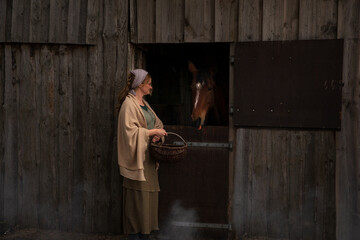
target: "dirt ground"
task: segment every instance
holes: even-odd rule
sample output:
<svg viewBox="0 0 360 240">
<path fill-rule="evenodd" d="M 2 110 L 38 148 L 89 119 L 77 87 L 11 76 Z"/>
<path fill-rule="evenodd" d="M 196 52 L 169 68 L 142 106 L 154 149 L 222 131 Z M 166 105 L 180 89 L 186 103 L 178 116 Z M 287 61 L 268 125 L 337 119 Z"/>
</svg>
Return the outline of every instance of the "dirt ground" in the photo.
<svg viewBox="0 0 360 240">
<path fill-rule="evenodd" d="M 6 232 L 2 235 L 0 235 L 0 240 L 126 240 L 126 237 L 119 235 L 107 235 L 89 234 L 77 233 L 65 232 L 50 230 L 43 230 L 28 228 L 26 229 L 17 229 L 10 232 Z"/>
</svg>

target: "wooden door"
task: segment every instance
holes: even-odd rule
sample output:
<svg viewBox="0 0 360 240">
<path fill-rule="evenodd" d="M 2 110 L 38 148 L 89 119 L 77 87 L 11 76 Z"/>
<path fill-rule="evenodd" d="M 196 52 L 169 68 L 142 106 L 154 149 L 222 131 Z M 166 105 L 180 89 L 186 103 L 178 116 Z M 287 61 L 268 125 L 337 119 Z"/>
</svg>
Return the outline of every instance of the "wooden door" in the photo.
<svg viewBox="0 0 360 240">
<path fill-rule="evenodd" d="M 170 237 L 174 234 L 183 234 L 184 239 L 223 239 L 227 238 L 228 230 L 228 218 L 229 180 L 228 176 L 229 168 L 229 149 L 224 146 L 222 147 L 216 146 L 216 143 L 228 143 L 228 127 L 216 126 L 207 126 L 200 131 L 193 127 L 179 126 L 164 126 L 167 131 L 175 132 L 182 136 L 188 143 L 210 145 L 215 144 L 215 146 L 189 146 L 187 156 L 183 161 L 176 163 L 162 163 L 159 170 L 159 177 L 161 190 L 159 200 L 159 210 L 160 234 Z M 165 141 L 182 141 L 174 137 L 168 137 Z"/>
</svg>

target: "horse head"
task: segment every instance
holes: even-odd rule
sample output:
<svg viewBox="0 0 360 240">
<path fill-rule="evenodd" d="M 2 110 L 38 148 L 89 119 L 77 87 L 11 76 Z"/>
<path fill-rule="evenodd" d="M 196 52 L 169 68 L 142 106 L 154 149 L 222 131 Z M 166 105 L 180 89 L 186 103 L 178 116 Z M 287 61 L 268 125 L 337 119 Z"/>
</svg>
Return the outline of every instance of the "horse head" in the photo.
<svg viewBox="0 0 360 240">
<path fill-rule="evenodd" d="M 192 120 L 196 125 L 200 131 L 202 127 L 203 127 L 209 110 L 214 107 L 215 96 L 214 95 L 214 90 L 216 86 L 214 79 L 214 72 L 211 68 L 209 69 L 197 69 L 195 65 L 190 61 L 188 65 L 189 70 L 192 74 L 192 81 L 191 85 L 192 97 L 192 101 L 193 107 L 191 115 Z"/>
</svg>

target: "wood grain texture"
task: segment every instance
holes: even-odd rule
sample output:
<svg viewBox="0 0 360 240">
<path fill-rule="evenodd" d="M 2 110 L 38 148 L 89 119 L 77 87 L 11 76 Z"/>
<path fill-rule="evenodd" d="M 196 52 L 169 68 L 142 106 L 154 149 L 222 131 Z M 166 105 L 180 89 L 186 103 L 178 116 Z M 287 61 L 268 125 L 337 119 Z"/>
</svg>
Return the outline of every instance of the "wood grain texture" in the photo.
<svg viewBox="0 0 360 240">
<path fill-rule="evenodd" d="M 270 1 L 263 1 L 263 24 L 262 22 L 263 29 L 262 40 L 265 41 L 288 40 L 298 40 L 298 31 L 299 18 L 298 14 L 299 10 L 299 0 L 292 1 L 282 0 L 272 0 Z"/>
<path fill-rule="evenodd" d="M 359 96 L 360 90 L 359 85 L 360 73 L 360 69 L 359 65 L 360 61 L 360 32 L 359 28 L 360 20 L 360 2 L 352 0 L 343 1 L 343 25 L 344 43 L 343 80 L 344 84 L 343 91 L 342 111 L 341 116 L 342 122 L 341 131 L 338 135 L 338 146 L 336 158 L 337 169 L 336 170 L 336 197 L 337 209 L 336 207 L 337 228 L 336 233 L 337 239 L 343 240 L 348 239 L 354 239 L 354 236 L 359 236 L 360 232 L 359 223 L 360 225 L 360 198 L 359 183 L 360 163 L 359 135 L 360 111 L 359 113 L 360 100 Z"/>
<path fill-rule="evenodd" d="M 22 45 L 20 51 L 17 52 L 21 54 L 20 59 L 20 68 L 17 76 L 19 80 L 19 102 L 18 109 L 19 117 L 18 121 L 19 131 L 18 137 L 19 145 L 22 146 L 19 150 L 19 188 L 19 206 L 22 206 L 20 214 L 21 218 L 20 224 L 24 226 L 33 227 L 37 227 L 37 210 L 36 206 L 38 201 L 38 196 L 39 192 L 38 185 L 38 180 L 39 174 L 38 167 L 36 163 L 36 151 L 37 135 L 37 114 L 36 93 L 37 91 L 36 84 L 35 63 L 33 53 L 29 45 Z"/>
<path fill-rule="evenodd" d="M 0 49 L 0 196 L 4 196 L 4 184 L 5 164 L 4 160 L 5 142 L 5 131 L 4 127 L 5 121 L 5 106 L 4 108 L 5 100 L 5 95 L 4 97 L 5 89 L 5 46 L 1 44 Z M 0 197 L 0 219 L 4 219 L 4 197 Z"/>
<path fill-rule="evenodd" d="M 18 180 L 17 176 L 18 170 L 18 156 L 17 149 L 19 148 L 18 141 L 18 126 L 17 122 L 18 116 L 17 106 L 18 102 L 17 95 L 18 97 L 18 79 L 16 79 L 16 70 L 20 61 L 16 57 L 11 45 L 5 45 L 5 54 L 4 52 L 5 59 L 10 59 L 5 62 L 5 66 L 4 107 L 5 114 L 4 130 L 4 137 L 5 141 L 4 148 L 4 163 L 3 161 L 4 169 L 4 218 L 9 224 L 14 225 L 17 223 L 18 207 Z"/>
<path fill-rule="evenodd" d="M 299 40 L 314 39 L 332 39 L 336 38 L 337 30 L 337 15 L 338 11 L 337 6 L 337 0 L 321 1 L 308 0 L 300 1 L 299 10 Z"/>
<path fill-rule="evenodd" d="M 86 31 L 86 43 L 89 44 L 94 44 L 97 42 L 99 33 L 99 25 L 100 21 L 99 18 L 101 3 L 101 1 L 95 0 L 88 0 L 87 12 Z"/>
<path fill-rule="evenodd" d="M 48 0 L 43 0 L 39 1 L 31 1 L 30 25 L 30 31 L 29 42 L 40 42 L 45 43 L 43 42 L 48 42 L 49 38 L 49 34 L 50 10 L 50 1 Z"/>
<path fill-rule="evenodd" d="M 244 212 L 234 222 L 238 237 L 246 236 L 250 239 L 259 237 L 281 239 L 296 239 L 300 237 L 304 239 L 335 239 L 334 233 L 335 223 L 335 187 L 334 183 L 335 159 L 335 136 L 333 132 L 275 130 L 253 129 L 237 129 L 237 143 L 235 184 L 235 200 L 234 211 Z"/>
<path fill-rule="evenodd" d="M 237 35 L 238 10 L 238 6 L 239 4 L 237 0 L 215 0 L 215 21 L 214 19 L 215 25 L 215 37 L 214 42 L 232 42 L 236 41 Z"/>
<path fill-rule="evenodd" d="M 156 43 L 179 43 L 184 41 L 184 0 L 157 0 L 156 3 Z"/>
<path fill-rule="evenodd" d="M 214 42 L 214 24 L 215 4 L 214 0 L 202 0 L 198 1 L 194 0 L 185 0 L 185 4 L 184 41 L 187 42 Z"/>
<path fill-rule="evenodd" d="M 6 38 L 6 34 L 7 12 L 7 1 L 0 1 L 0 42 L 5 42 Z"/>
<path fill-rule="evenodd" d="M 238 35 L 238 41 L 260 41 L 262 38 L 262 0 L 239 0 Z"/>
<path fill-rule="evenodd" d="M 156 19 L 156 7 L 155 0 L 137 0 L 136 13 L 137 18 L 136 21 L 137 27 L 136 25 L 137 33 L 137 42 L 140 43 L 154 43 L 156 39 L 156 27 L 155 23 Z"/>
<path fill-rule="evenodd" d="M 49 42 L 65 43 L 67 40 L 67 35 L 68 29 L 67 31 L 68 24 L 67 26 L 68 16 L 69 6 L 67 0 L 50 0 L 50 21 L 49 25 L 50 29 L 49 30 Z"/>
<path fill-rule="evenodd" d="M 11 35 L 11 41 L 14 42 L 27 42 L 29 39 L 29 30 L 30 30 L 29 26 L 30 18 L 30 1 L 17 0 L 13 0 L 12 11 Z"/>
</svg>

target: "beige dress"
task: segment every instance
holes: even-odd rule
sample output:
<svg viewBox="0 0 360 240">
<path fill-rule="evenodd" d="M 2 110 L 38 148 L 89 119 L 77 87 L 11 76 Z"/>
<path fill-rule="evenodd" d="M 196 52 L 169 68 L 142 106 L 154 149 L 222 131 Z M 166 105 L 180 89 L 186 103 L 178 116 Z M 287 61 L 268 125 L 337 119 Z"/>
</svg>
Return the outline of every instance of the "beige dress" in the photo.
<svg viewBox="0 0 360 240">
<path fill-rule="evenodd" d="M 150 234 L 154 230 L 159 230 L 158 223 L 158 194 L 160 190 L 158 179 L 158 174 L 156 168 L 156 162 L 152 159 L 146 150 L 144 165 L 144 174 L 147 181 L 138 181 L 129 179 L 124 177 L 123 186 L 123 226 L 125 234 L 135 233 Z M 146 107 L 142 107 L 147 124 L 149 130 L 154 127 L 155 117 Z"/>
</svg>

